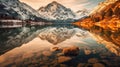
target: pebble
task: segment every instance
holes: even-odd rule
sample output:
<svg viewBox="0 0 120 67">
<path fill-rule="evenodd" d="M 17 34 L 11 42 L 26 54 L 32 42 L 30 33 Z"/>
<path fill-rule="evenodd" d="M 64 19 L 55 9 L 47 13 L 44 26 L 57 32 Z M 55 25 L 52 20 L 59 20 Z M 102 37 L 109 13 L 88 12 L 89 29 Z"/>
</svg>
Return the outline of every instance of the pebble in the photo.
<svg viewBox="0 0 120 67">
<path fill-rule="evenodd" d="M 62 53 L 66 56 L 75 56 L 79 55 L 79 47 L 73 46 L 71 47 L 63 48 L 63 49 Z"/>
<path fill-rule="evenodd" d="M 93 64 L 93 67 L 106 67 L 102 64 L 100 63 L 97 63 Z"/>
<path fill-rule="evenodd" d="M 96 58 L 90 58 L 88 61 L 88 63 L 98 63 L 100 61 Z"/>
<path fill-rule="evenodd" d="M 80 63 L 76 66 L 79 67 L 84 67 L 85 64 L 84 63 Z"/>
<path fill-rule="evenodd" d="M 85 55 L 89 55 L 93 52 L 90 50 L 84 50 L 85 54 Z"/>
<path fill-rule="evenodd" d="M 62 63 L 68 61 L 70 61 L 72 58 L 71 57 L 61 56 L 59 57 L 58 58 L 58 63 Z"/>
</svg>

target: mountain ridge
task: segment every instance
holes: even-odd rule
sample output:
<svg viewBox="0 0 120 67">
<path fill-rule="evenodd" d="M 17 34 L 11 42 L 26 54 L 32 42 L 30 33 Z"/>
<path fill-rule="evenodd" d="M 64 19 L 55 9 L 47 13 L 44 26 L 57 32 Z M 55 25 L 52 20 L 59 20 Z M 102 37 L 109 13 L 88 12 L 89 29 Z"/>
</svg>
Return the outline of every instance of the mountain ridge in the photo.
<svg viewBox="0 0 120 67">
<path fill-rule="evenodd" d="M 4 18 L 4 16 L 7 17 L 5 16 L 10 17 L 14 17 L 14 19 L 27 20 L 37 20 L 35 19 L 39 20 L 43 20 L 42 16 L 34 9 L 28 5 L 24 3 L 19 1 L 20 0 L 0 0 L 0 6 L 1 6 L 0 10 L 0 14 L 1 18 L 5 19 Z"/>
<path fill-rule="evenodd" d="M 120 0 L 107 0 L 103 2 L 101 2 L 97 7 L 96 5 L 95 10 L 92 11 L 88 17 L 82 19 L 77 22 L 73 23 L 79 25 L 81 23 L 84 25 L 82 26 L 88 29 L 94 26 L 95 25 L 102 27 L 105 29 L 115 30 L 119 30 L 117 29 L 120 28 L 120 26 L 118 25 L 120 21 Z M 107 5 L 104 6 L 104 4 L 106 4 L 107 2 Z"/>
<path fill-rule="evenodd" d="M 53 2 L 48 4 L 48 5 L 44 7 L 40 7 L 38 10 L 40 14 L 41 15 L 45 17 L 49 17 L 47 18 L 49 19 L 56 20 L 54 19 L 61 20 L 65 20 L 71 18 L 71 19 L 75 18 L 76 15 L 75 14 L 71 9 L 65 7 L 59 3 L 55 1 L 53 1 Z"/>
</svg>

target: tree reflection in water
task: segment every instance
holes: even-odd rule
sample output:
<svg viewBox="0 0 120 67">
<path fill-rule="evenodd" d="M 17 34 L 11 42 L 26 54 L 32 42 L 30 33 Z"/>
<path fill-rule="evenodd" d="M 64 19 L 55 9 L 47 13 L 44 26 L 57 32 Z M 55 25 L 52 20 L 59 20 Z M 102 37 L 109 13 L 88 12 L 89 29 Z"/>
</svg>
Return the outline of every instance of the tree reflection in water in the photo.
<svg viewBox="0 0 120 67">
<path fill-rule="evenodd" d="M 120 66 L 119 61 L 120 63 L 119 51 L 120 53 L 119 44 L 119 36 L 118 31 L 116 32 L 111 31 L 102 29 L 102 28 L 95 26 L 90 29 L 86 29 L 90 31 L 89 32 L 76 27 L 71 25 L 63 26 L 64 25 L 60 26 L 58 25 L 56 26 L 52 25 L 54 26 L 49 26 L 27 27 L 22 28 L 12 29 L 8 31 L 1 31 L 0 40 L 0 47 L 1 52 L 0 61 L 0 66 L 3 67 L 9 67 L 13 66 L 20 67 L 29 67 L 27 66 L 36 67 L 48 66 L 55 67 L 70 67 L 68 66 L 74 67 L 78 67 L 82 66 L 83 67 L 94 66 L 98 65 L 102 67 L 119 66 Z M 79 47 L 79 55 L 77 56 L 64 56 L 64 54 L 62 54 L 62 48 L 63 49 L 67 47 L 72 47 L 70 46 L 75 46 Z M 52 51 L 51 52 L 50 47 L 54 47 L 54 42 L 61 50 L 59 51 Z"/>
</svg>

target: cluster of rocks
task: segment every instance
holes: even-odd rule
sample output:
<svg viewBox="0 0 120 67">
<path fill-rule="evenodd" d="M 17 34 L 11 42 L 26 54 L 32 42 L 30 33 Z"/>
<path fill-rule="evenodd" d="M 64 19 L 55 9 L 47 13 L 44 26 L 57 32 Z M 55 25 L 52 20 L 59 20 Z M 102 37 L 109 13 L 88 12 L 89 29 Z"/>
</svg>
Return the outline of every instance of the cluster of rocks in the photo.
<svg viewBox="0 0 120 67">
<path fill-rule="evenodd" d="M 64 48 L 54 47 L 49 50 L 53 52 L 54 51 L 60 51 L 61 53 L 56 54 L 58 55 L 63 54 L 65 56 L 75 56 L 79 55 L 79 47 L 75 46 L 70 46 L 72 47 L 66 47 Z"/>
<path fill-rule="evenodd" d="M 57 47 L 53 47 L 49 49 L 41 50 L 43 51 L 39 51 L 32 53 L 34 52 L 25 53 L 23 54 L 21 59 L 19 59 L 13 60 L 13 58 L 10 62 L 8 59 L 8 62 L 4 64 L 0 64 L 0 66 L 3 65 L 2 67 L 12 66 L 15 67 L 40 67 L 38 66 L 43 67 L 70 67 L 68 66 L 75 67 L 99 67 L 114 66 L 115 64 L 114 65 L 111 63 L 115 63 L 117 62 L 113 62 L 113 61 L 117 61 L 118 62 L 120 60 L 118 56 L 118 58 L 113 57 L 114 59 L 114 60 L 111 59 L 107 60 L 109 58 L 106 57 L 102 58 L 99 58 L 100 56 L 100 54 L 98 58 L 96 54 L 93 54 L 94 51 L 93 51 L 89 49 L 85 49 L 81 50 L 83 48 L 78 49 L 80 48 L 76 46 L 72 46 L 70 47 L 62 47 L 64 48 Z M 80 53 L 83 52 L 83 54 Z M 112 61 L 110 61 L 108 60 L 112 60 Z M 17 56 L 16 58 L 18 58 Z M 107 58 L 107 59 L 104 59 L 106 58 Z M 12 61 L 14 62 L 11 62 Z"/>
<path fill-rule="evenodd" d="M 100 62 L 97 58 L 92 58 L 88 59 L 88 62 L 86 63 L 80 63 L 76 66 L 79 67 L 105 67 L 105 65 Z"/>
<path fill-rule="evenodd" d="M 73 46 L 72 47 L 68 47 L 63 49 L 62 53 L 66 56 L 75 56 L 79 55 L 79 47 Z"/>
</svg>

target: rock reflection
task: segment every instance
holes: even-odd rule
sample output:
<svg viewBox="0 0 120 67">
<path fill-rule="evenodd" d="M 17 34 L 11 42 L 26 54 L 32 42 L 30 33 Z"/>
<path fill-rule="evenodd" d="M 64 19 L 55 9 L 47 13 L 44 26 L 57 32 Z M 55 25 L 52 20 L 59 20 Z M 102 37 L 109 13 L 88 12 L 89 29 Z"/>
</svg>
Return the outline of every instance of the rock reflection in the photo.
<svg viewBox="0 0 120 67">
<path fill-rule="evenodd" d="M 120 30 L 118 30 L 113 32 L 112 30 L 107 30 L 102 28 L 98 26 L 94 26 L 90 29 L 88 29 L 92 34 L 93 36 L 96 40 L 97 41 L 100 43 L 101 43 L 107 47 L 105 48 L 107 48 L 112 52 L 116 54 L 118 56 L 120 56 Z"/>
</svg>

